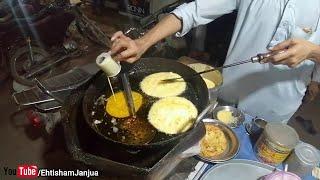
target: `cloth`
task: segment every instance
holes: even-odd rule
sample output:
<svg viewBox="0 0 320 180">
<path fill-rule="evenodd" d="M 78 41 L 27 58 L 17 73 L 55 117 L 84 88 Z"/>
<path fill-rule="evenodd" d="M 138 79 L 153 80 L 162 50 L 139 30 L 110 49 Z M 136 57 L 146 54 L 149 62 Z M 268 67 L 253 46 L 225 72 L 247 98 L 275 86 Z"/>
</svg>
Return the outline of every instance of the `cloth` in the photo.
<svg viewBox="0 0 320 180">
<path fill-rule="evenodd" d="M 319 12 L 320 0 L 309 0 L 305 1 L 293 0 L 218 0 L 211 1 L 203 0 L 196 0 L 193 2 L 182 5 L 172 12 L 182 20 L 183 26 L 181 32 L 177 33 L 178 37 L 184 35 L 192 28 L 196 26 L 209 23 L 224 14 L 229 13 L 237 9 L 238 13 L 234 31 L 226 59 L 225 64 L 232 63 L 247 59 L 259 53 L 263 53 L 268 51 L 268 47 L 271 47 L 287 39 L 294 37 L 304 38 L 316 44 L 320 44 Z M 299 107 L 305 94 L 306 86 L 311 82 L 311 75 L 314 69 L 314 62 L 306 60 L 297 67 L 292 69 L 284 65 L 278 65 L 253 63 L 229 68 L 223 70 L 224 83 L 220 91 L 220 98 L 227 102 L 231 102 L 238 101 L 238 107 L 247 113 L 255 115 L 270 121 L 283 121 L 285 124 Z M 311 29 L 313 33 L 307 33 L 303 30 L 305 28 Z M 301 14 L 305 16 L 300 18 Z"/>
</svg>

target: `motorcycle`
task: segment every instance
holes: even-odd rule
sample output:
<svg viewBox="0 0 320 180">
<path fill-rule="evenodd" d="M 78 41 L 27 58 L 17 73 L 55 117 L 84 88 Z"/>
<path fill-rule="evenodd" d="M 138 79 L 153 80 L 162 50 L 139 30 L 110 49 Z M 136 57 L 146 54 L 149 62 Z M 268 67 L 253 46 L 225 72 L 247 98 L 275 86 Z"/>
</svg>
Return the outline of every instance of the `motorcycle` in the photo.
<svg viewBox="0 0 320 180">
<path fill-rule="evenodd" d="M 20 92 L 16 92 L 12 95 L 15 102 L 21 107 L 31 107 L 32 111 L 27 114 L 27 117 L 30 121 L 35 127 L 46 127 L 46 129 L 51 129 L 46 126 L 52 127 L 52 124 L 57 124 L 60 120 L 59 117 L 59 113 L 60 109 L 63 105 L 68 96 L 72 93 L 77 93 L 79 89 L 85 85 L 85 84 L 100 70 L 96 68 L 95 64 L 88 64 L 88 65 L 77 67 L 65 73 L 46 79 L 35 79 L 35 85 L 30 88 Z M 175 2 L 175 4 L 171 4 L 156 13 L 149 16 L 144 19 L 139 26 L 140 28 L 135 27 L 127 28 L 123 33 L 132 38 L 137 38 L 141 36 L 144 32 L 158 21 L 158 16 L 162 13 L 171 12 L 169 11 L 180 4 Z M 160 52 L 156 47 L 152 47 L 150 54 L 156 54 Z"/>
<path fill-rule="evenodd" d="M 34 78 L 45 79 L 53 75 L 56 68 L 55 67 L 62 64 L 68 60 L 80 56 L 85 49 L 79 49 L 77 43 L 68 37 L 70 26 L 75 26 L 82 36 L 99 45 L 105 48 L 110 45 L 109 39 L 105 33 L 91 20 L 80 10 L 81 1 L 79 4 L 72 4 L 68 1 L 62 0 L 58 0 L 41 7 L 37 12 L 31 11 L 26 16 L 20 17 L 16 16 L 5 24 L 14 24 L 14 28 L 18 29 L 23 31 L 19 42 L 24 38 L 23 45 L 14 44 L 14 50 L 9 55 L 10 72 L 15 81 L 22 85 L 29 86 L 35 85 Z M 11 8 L 13 14 L 18 14 L 15 8 Z M 18 6 L 25 12 L 27 11 L 19 3 Z M 6 36 L 10 39 L 11 36 Z"/>
</svg>

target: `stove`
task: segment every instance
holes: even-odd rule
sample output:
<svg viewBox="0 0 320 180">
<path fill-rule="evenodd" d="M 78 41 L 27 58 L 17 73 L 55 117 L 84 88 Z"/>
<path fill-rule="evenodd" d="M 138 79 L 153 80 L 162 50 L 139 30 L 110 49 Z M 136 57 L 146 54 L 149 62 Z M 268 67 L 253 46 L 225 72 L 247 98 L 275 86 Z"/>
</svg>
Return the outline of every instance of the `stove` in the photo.
<svg viewBox="0 0 320 180">
<path fill-rule="evenodd" d="M 71 95 L 69 100 L 63 107 L 61 112 L 63 117 L 62 121 L 67 147 L 69 152 L 74 160 L 77 161 L 82 168 L 89 168 L 93 170 L 99 170 L 103 178 L 116 178 L 152 179 L 164 179 L 183 159 L 180 154 L 197 142 L 205 135 L 205 129 L 203 123 L 199 125 L 191 131 L 176 144 L 170 145 L 160 149 L 138 150 L 129 150 L 107 141 L 95 133 L 87 124 L 82 113 L 82 98 L 85 91 L 80 91 Z"/>
</svg>

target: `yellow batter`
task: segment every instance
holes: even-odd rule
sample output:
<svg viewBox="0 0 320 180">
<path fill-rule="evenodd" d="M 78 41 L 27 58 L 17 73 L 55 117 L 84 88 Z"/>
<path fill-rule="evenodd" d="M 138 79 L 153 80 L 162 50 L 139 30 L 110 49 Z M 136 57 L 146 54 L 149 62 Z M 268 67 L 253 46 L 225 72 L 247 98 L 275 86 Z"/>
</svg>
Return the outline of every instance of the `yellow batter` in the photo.
<svg viewBox="0 0 320 180">
<path fill-rule="evenodd" d="M 186 99 L 181 97 L 168 97 L 159 100 L 153 104 L 149 112 L 148 117 L 149 122 L 159 131 L 168 134 L 175 134 L 187 131 L 193 124 L 196 118 L 198 113 L 196 108 L 193 103 Z"/>
<path fill-rule="evenodd" d="M 209 80 L 205 78 L 202 79 L 204 80 L 206 84 L 208 89 L 211 89 L 215 87 L 215 83 L 210 80 Z"/>
<path fill-rule="evenodd" d="M 233 116 L 231 111 L 223 110 L 219 111 L 218 111 L 217 115 L 217 119 L 221 121 L 226 124 L 230 124 L 235 122 L 235 117 Z"/>
<path fill-rule="evenodd" d="M 114 117 L 121 118 L 127 117 L 130 116 L 129 110 L 124 93 L 122 92 L 124 91 L 119 91 L 113 96 L 111 95 L 107 100 L 106 106 L 105 106 L 107 113 Z M 132 91 L 132 95 L 135 109 L 137 112 L 142 105 L 143 98 L 142 95 L 136 92 Z"/>
<path fill-rule="evenodd" d="M 166 97 L 177 96 L 184 92 L 186 88 L 186 83 L 183 79 L 172 82 L 167 83 L 161 81 L 165 79 L 178 78 L 182 76 L 172 72 L 158 72 L 160 73 L 155 73 L 148 76 L 144 78 L 142 82 L 140 83 L 140 87 L 143 92 L 150 96 L 161 98 Z"/>
</svg>

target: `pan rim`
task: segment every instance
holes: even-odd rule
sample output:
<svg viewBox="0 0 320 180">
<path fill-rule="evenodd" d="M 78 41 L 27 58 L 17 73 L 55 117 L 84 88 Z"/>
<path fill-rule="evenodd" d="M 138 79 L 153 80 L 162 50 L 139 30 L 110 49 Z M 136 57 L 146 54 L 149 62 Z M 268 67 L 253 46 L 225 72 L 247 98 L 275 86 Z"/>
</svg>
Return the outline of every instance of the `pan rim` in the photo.
<svg viewBox="0 0 320 180">
<path fill-rule="evenodd" d="M 191 132 L 195 128 L 191 128 L 185 132 L 173 135 L 172 137 L 164 140 L 163 141 L 151 142 L 144 144 L 128 144 L 120 142 L 106 136 L 102 133 L 96 128 L 94 126 L 90 120 L 89 121 L 89 116 L 84 114 L 85 118 L 85 120 L 90 127 L 96 133 L 103 138 L 114 143 L 131 148 L 144 148 L 152 146 L 159 146 L 164 144 L 168 144 L 176 139 L 179 139 L 185 136 Z M 167 63 L 169 68 L 171 64 L 172 65 L 177 65 L 177 63 L 182 65 L 183 66 L 179 66 L 184 68 L 193 73 L 197 73 L 193 69 L 188 66 L 181 63 L 176 60 L 167 59 L 161 58 L 141 58 L 137 63 L 133 64 L 132 68 L 128 71 L 130 73 L 129 74 L 137 72 L 138 71 L 134 71 L 136 67 L 145 62 L 143 61 L 148 61 L 148 63 L 151 61 L 158 61 L 159 64 L 163 63 Z M 89 105 L 90 100 L 88 96 L 89 93 L 90 95 L 90 89 L 91 91 L 94 87 L 94 83 L 93 83 L 88 86 L 88 87 L 85 93 L 82 104 L 83 112 L 84 113 L 89 113 L 87 105 Z M 199 110 L 197 106 L 198 111 L 201 110 L 200 112 L 205 108 L 209 101 L 209 95 L 207 90 L 203 92 L 201 92 L 206 102 L 202 103 L 200 102 L 201 106 L 203 103 L 203 106 Z M 206 85 L 204 81 L 201 77 L 200 75 L 196 77 L 202 87 L 206 88 Z M 94 78 L 98 78 L 102 75 L 103 77 L 104 73 L 98 72 L 97 74 L 102 73 L 96 77 Z M 168 71 L 172 70 L 172 66 L 170 70 L 168 67 Z M 143 68 L 139 70 L 143 71 Z M 155 73 L 157 72 L 152 72 Z"/>
</svg>

